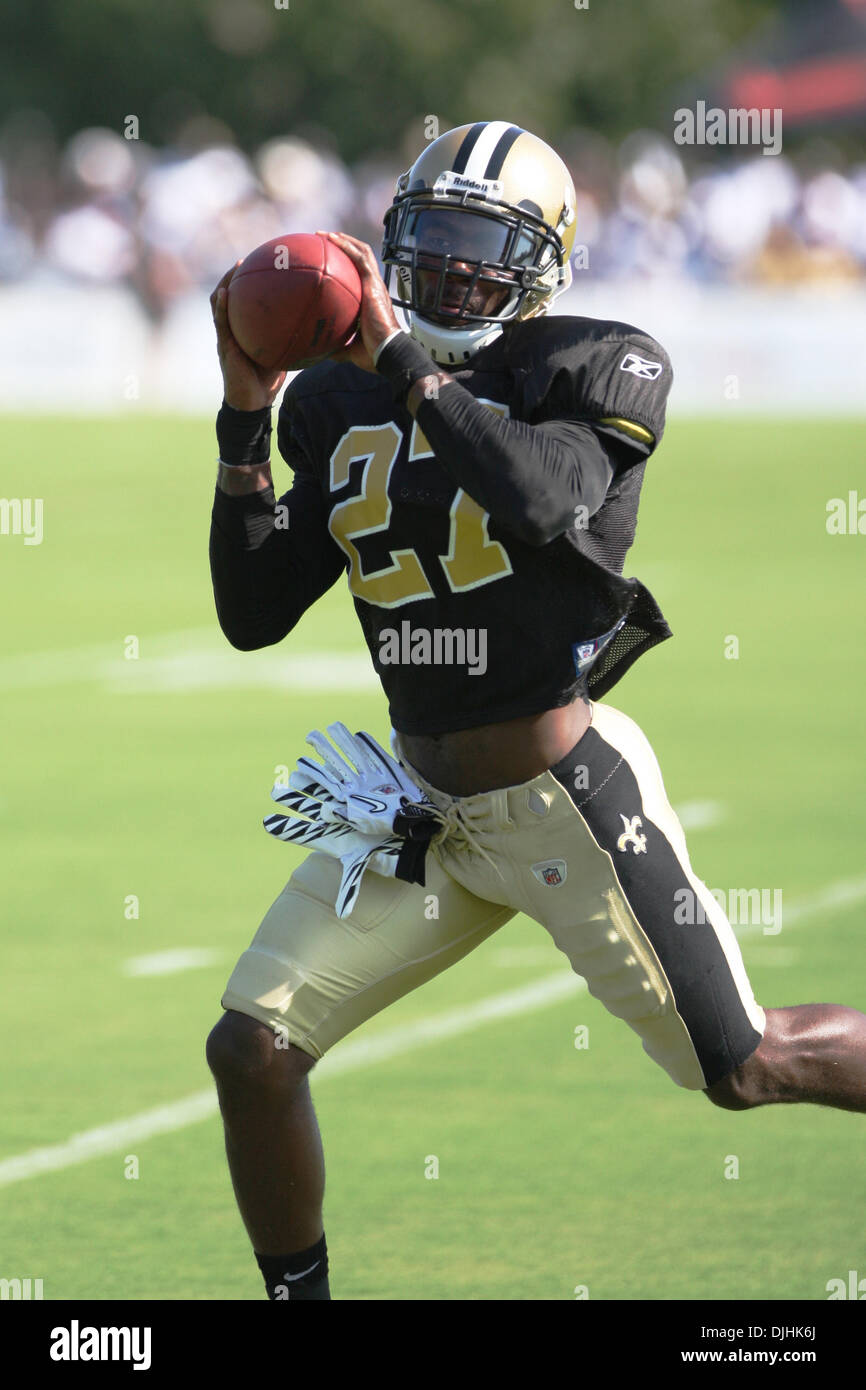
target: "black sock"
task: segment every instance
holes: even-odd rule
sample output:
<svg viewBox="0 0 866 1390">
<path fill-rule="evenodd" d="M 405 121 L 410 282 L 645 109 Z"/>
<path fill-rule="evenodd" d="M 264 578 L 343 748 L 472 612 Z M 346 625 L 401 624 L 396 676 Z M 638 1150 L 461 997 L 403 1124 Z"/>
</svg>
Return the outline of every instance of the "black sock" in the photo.
<svg viewBox="0 0 866 1390">
<path fill-rule="evenodd" d="M 330 1300 L 328 1277 L 328 1260 L 324 1234 L 315 1245 L 304 1251 L 285 1255 L 265 1255 L 256 1253 L 256 1259 L 264 1278 L 269 1299 L 273 1301 Z"/>
</svg>

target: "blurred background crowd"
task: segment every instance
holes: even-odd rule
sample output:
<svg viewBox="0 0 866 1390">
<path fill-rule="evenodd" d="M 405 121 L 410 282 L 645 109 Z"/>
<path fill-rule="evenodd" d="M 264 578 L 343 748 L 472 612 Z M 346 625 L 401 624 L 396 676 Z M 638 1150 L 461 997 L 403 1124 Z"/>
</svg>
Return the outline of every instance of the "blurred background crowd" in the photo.
<svg viewBox="0 0 866 1390">
<path fill-rule="evenodd" d="M 49 352 L 52 388 L 65 404 L 111 405 L 119 400 L 202 409 L 216 390 L 207 295 L 226 269 L 267 239 L 297 231 L 341 228 L 381 248 L 382 222 L 398 177 L 437 133 L 477 119 L 505 119 L 530 129 L 555 147 L 572 170 L 578 196 L 574 288 L 557 305 L 562 311 L 648 322 L 683 362 L 677 388 L 684 400 L 713 405 L 735 341 L 760 401 L 783 389 L 788 402 L 819 389 L 821 399 L 853 403 L 862 397 L 859 336 L 853 328 L 855 305 L 866 302 L 866 0 L 566 0 L 369 0 L 361 9 L 343 0 L 183 0 L 151 8 L 129 0 L 43 0 L 39 6 L 7 7 L 0 16 L 0 319 L 0 407 L 39 399 Z M 707 109 L 782 112 L 781 149 L 766 155 L 759 144 L 678 144 L 678 112 L 701 104 Z M 842 392 L 822 345 L 840 342 L 849 373 Z"/>
<path fill-rule="evenodd" d="M 380 248 L 383 215 L 391 200 L 396 177 L 423 146 L 423 131 L 410 128 L 392 153 L 348 164 L 338 153 L 291 132 L 267 140 L 247 154 L 218 121 L 192 121 L 176 144 L 159 148 L 106 127 L 85 128 L 58 144 L 47 118 L 30 117 L 26 163 L 12 157 L 0 164 L 0 282 L 27 281 L 129 286 L 152 321 L 159 322 L 179 295 L 212 287 L 224 270 L 260 243 L 278 235 L 321 228 L 346 230 Z M 707 161 L 653 131 L 638 131 L 617 142 L 583 129 L 562 132 L 556 144 L 572 171 L 578 192 L 577 241 L 584 279 L 654 277 L 761 283 L 855 280 L 866 277 L 866 161 L 849 163 L 826 137 L 806 144 L 794 158 L 741 149 Z"/>
</svg>

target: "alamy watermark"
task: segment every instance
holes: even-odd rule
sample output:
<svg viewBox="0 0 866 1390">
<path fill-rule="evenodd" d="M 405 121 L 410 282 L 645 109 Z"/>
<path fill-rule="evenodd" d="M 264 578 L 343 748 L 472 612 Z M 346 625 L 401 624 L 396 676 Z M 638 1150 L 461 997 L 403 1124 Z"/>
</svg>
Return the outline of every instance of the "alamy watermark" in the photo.
<svg viewBox="0 0 866 1390">
<path fill-rule="evenodd" d="M 847 498 L 832 498 L 826 504 L 826 530 L 828 534 L 835 535 L 845 534 L 856 535 L 866 535 L 866 497 L 861 498 L 854 489 L 848 491 Z"/>
<path fill-rule="evenodd" d="M 44 1298 L 43 1287 L 44 1283 L 43 1278 L 10 1278 L 2 1277 L 0 1281 L 0 1300 L 4 1301 L 8 1300 L 17 1301 L 40 1300 Z"/>
<path fill-rule="evenodd" d="M 25 545 L 38 545 L 42 543 L 43 535 L 43 498 L 0 498 L 0 535 L 23 535 Z"/>
<path fill-rule="evenodd" d="M 778 155 L 782 148 L 782 108 L 733 108 L 726 110 L 714 107 L 708 109 L 705 101 L 699 99 L 694 110 L 681 107 L 674 112 L 674 142 L 679 145 L 761 145 L 763 155 Z"/>
<path fill-rule="evenodd" d="M 52 1329 L 49 1356 L 53 1361 L 132 1361 L 133 1370 L 148 1370 L 151 1365 L 152 1328 L 145 1326 L 82 1326 L 76 1318 L 67 1326 L 59 1325 Z"/>
<path fill-rule="evenodd" d="M 709 889 L 711 895 L 723 910 L 732 926 L 742 925 L 761 926 L 765 935 L 777 935 L 782 929 L 782 889 L 733 888 L 729 890 Z M 708 919 L 703 902 L 691 888 L 683 888 L 674 891 L 674 922 L 678 925 L 704 925 Z"/>
<path fill-rule="evenodd" d="M 862 1301 L 866 1300 L 866 1278 L 860 1277 L 857 1270 L 849 1269 L 847 1273 L 847 1280 L 839 1277 L 829 1279 L 825 1286 L 829 1301 L 840 1300 L 851 1300 Z"/>
<path fill-rule="evenodd" d="M 469 675 L 483 675 L 487 669 L 487 630 L 483 628 L 412 628 L 409 620 L 403 620 L 399 628 L 383 628 L 379 635 L 379 662 L 383 665 L 459 665 L 467 667 Z"/>
</svg>

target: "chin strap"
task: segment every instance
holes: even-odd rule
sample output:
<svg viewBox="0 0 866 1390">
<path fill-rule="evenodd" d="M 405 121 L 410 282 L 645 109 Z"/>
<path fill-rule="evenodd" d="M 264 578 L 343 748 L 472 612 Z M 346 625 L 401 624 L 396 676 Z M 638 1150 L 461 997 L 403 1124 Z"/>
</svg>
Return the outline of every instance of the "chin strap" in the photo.
<svg viewBox="0 0 866 1390">
<path fill-rule="evenodd" d="M 443 329 L 424 320 L 413 310 L 408 315 L 411 335 L 429 354 L 438 365 L 448 367 L 462 364 L 482 348 L 496 340 L 503 332 L 504 324 L 485 324 L 473 329 Z"/>
</svg>

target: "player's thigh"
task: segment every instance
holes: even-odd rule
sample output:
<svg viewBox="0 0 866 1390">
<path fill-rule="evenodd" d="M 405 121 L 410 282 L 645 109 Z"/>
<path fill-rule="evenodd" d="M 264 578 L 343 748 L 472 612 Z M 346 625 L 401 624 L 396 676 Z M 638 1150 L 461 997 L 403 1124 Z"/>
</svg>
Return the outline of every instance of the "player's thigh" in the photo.
<svg viewBox="0 0 866 1390">
<path fill-rule="evenodd" d="M 367 1019 L 459 960 L 512 917 L 513 910 L 478 898 L 447 875 L 432 856 L 428 854 L 424 887 L 367 871 L 351 915 L 338 919 L 334 907 L 342 870 L 337 859 L 314 852 L 303 861 L 264 918 L 249 948 L 243 953 L 228 982 L 221 1004 L 265 1023 L 291 1043 L 316 1058 Z"/>
<path fill-rule="evenodd" d="M 609 706 L 594 705 L 592 724 L 569 758 L 552 771 L 570 800 L 574 820 L 564 843 L 569 843 L 571 897 L 558 897 L 536 880 L 533 916 L 544 922 L 592 993 L 639 1034 L 646 1051 L 680 1086 L 702 1090 L 738 1068 L 758 1047 L 765 1025 L 765 1014 L 755 1000 L 735 936 L 722 907 L 692 870 L 682 828 L 668 801 L 657 761 L 644 734 L 632 720 Z"/>
</svg>

